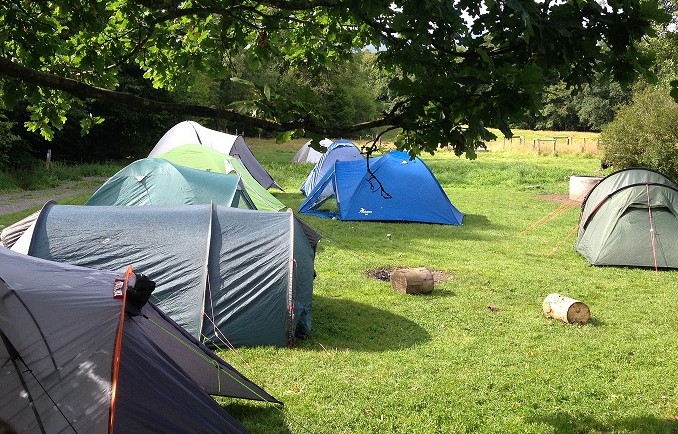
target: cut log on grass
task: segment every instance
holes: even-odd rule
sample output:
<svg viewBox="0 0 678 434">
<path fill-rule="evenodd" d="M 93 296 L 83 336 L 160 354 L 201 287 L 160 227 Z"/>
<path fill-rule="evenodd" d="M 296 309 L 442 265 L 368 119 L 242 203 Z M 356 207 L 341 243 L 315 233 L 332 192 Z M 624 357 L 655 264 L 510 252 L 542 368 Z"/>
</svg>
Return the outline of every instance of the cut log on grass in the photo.
<svg viewBox="0 0 678 434">
<path fill-rule="evenodd" d="M 429 270 L 422 267 L 416 268 L 406 268 L 394 270 L 391 274 L 390 279 L 393 289 L 401 293 L 414 294 L 430 294 L 433 290 L 434 284 L 433 273 Z"/>
<path fill-rule="evenodd" d="M 548 316 L 560 320 L 569 324 L 577 323 L 580 324 L 584 324 L 588 322 L 590 318 L 590 311 L 588 306 L 582 302 L 556 293 L 552 293 L 545 298 L 543 304 L 543 311 Z"/>
</svg>

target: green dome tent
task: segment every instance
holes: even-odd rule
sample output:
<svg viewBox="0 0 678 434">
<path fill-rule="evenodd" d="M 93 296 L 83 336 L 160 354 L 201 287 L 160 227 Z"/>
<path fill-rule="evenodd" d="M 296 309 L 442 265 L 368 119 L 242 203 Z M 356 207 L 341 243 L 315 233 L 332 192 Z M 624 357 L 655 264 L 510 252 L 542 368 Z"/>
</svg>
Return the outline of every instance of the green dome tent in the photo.
<svg viewBox="0 0 678 434">
<path fill-rule="evenodd" d="M 678 268 L 678 185 L 661 173 L 652 170 L 640 168 L 631 168 L 615 172 L 602 179 L 589 193 L 583 201 L 576 244 L 576 251 L 583 255 L 593 265 L 627 266 L 661 268 Z"/>
<path fill-rule="evenodd" d="M 226 174 L 235 174 L 239 175 L 246 190 L 251 199 L 258 210 L 273 210 L 278 211 L 286 209 L 286 206 L 276 198 L 258 183 L 243 164 L 235 157 L 225 155 L 211 148 L 205 146 L 194 144 L 188 144 L 175 147 L 166 152 L 156 155 L 155 158 L 162 158 L 176 164 L 205 171 Z"/>
<path fill-rule="evenodd" d="M 129 164 L 107 180 L 88 200 L 84 205 L 174 205 L 207 204 L 211 202 L 221 205 L 247 209 L 255 209 L 255 205 L 242 184 L 240 176 L 209 172 L 178 165 L 161 158 L 145 158 Z"/>
</svg>

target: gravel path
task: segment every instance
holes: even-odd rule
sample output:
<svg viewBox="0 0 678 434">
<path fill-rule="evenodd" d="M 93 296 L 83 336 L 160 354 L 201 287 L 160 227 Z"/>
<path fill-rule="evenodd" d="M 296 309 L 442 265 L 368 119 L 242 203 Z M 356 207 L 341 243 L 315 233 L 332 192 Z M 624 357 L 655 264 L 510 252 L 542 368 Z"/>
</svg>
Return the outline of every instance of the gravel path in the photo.
<svg viewBox="0 0 678 434">
<path fill-rule="evenodd" d="M 51 199 L 57 202 L 82 194 L 92 194 L 109 178 L 101 177 L 89 177 L 82 180 L 67 183 L 54 188 L 30 191 L 24 191 L 13 193 L 0 194 L 0 215 L 8 214 L 25 210 L 43 205 Z"/>
</svg>

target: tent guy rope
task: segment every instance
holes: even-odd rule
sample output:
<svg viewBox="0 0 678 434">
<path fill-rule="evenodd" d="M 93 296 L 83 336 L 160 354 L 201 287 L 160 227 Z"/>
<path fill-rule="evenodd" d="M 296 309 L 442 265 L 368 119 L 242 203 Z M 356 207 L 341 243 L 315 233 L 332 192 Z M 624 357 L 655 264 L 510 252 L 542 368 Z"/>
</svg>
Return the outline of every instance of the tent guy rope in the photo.
<svg viewBox="0 0 678 434">
<path fill-rule="evenodd" d="M 649 184 L 645 184 L 646 190 L 646 195 L 648 208 L 650 231 L 650 239 L 651 241 L 655 272 L 658 272 L 657 256 L 656 249 L 656 235 L 653 221 L 651 201 L 650 202 Z"/>
</svg>

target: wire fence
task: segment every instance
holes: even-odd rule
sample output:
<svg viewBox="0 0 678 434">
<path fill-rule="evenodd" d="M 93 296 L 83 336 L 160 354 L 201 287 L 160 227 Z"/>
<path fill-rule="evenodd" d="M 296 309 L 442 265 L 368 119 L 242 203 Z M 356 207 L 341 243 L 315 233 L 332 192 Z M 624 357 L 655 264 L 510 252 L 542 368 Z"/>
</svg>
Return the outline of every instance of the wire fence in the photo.
<svg viewBox="0 0 678 434">
<path fill-rule="evenodd" d="M 572 136 L 566 135 L 543 137 L 528 137 L 521 135 L 515 135 L 511 138 L 499 138 L 495 140 L 486 142 L 487 149 L 497 151 L 508 151 L 531 152 L 542 154 L 587 154 L 596 155 L 600 154 L 600 140 L 598 137 Z"/>
</svg>

